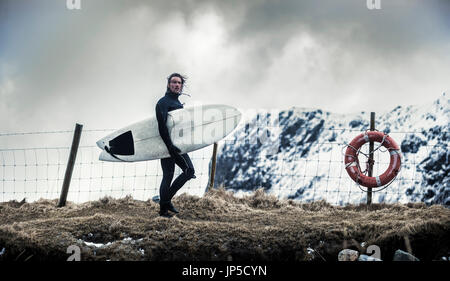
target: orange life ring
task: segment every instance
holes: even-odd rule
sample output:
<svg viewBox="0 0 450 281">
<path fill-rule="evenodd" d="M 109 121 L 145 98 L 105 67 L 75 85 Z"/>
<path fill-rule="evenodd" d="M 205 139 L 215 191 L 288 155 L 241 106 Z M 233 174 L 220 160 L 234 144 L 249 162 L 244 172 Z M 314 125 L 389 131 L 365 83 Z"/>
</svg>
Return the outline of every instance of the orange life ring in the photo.
<svg viewBox="0 0 450 281">
<path fill-rule="evenodd" d="M 366 187 L 378 187 L 386 185 L 394 179 L 400 171 L 401 161 L 400 148 L 390 136 L 382 132 L 374 131 L 368 131 L 355 137 L 347 147 L 345 154 L 345 167 L 347 172 L 352 179 L 359 184 Z M 387 148 L 390 154 L 390 162 L 389 166 L 385 172 L 379 176 L 373 177 L 366 176 L 361 170 L 357 154 L 362 145 L 371 141 L 381 143 L 386 148 Z"/>
</svg>

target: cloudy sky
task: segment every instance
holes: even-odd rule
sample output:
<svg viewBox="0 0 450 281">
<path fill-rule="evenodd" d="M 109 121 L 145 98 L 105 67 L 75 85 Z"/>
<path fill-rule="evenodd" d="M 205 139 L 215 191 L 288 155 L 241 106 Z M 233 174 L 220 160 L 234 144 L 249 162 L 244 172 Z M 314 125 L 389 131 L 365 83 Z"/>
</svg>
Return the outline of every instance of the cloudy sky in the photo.
<svg viewBox="0 0 450 281">
<path fill-rule="evenodd" d="M 398 105 L 420 104 L 433 101 L 450 88 L 450 0 L 381 0 L 381 9 L 368 9 L 366 0 L 287 0 L 167 1 L 81 0 L 81 9 L 67 9 L 66 0 L 0 0 L 0 132 L 18 132 L 73 129 L 76 121 L 91 129 L 118 128 L 151 116 L 156 102 L 164 94 L 167 76 L 174 71 L 189 76 L 185 91 L 193 97 L 181 97 L 186 105 L 197 103 L 221 103 L 243 108 L 287 109 L 293 106 L 324 109 L 336 113 L 391 110 Z"/>
</svg>

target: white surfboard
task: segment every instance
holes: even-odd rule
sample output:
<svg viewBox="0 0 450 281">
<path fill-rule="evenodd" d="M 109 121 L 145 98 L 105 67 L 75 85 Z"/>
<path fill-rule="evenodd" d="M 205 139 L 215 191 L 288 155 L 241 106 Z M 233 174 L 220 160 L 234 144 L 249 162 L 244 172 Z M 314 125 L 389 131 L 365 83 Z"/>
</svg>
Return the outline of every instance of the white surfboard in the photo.
<svg viewBox="0 0 450 281">
<path fill-rule="evenodd" d="M 241 115 L 240 111 L 233 107 L 225 105 L 201 105 L 170 111 L 168 114 L 167 126 L 173 143 L 181 150 L 181 153 L 187 153 L 200 149 L 216 142 L 224 138 L 236 128 L 241 119 Z M 159 133 L 156 116 L 155 116 L 130 125 L 116 131 L 97 141 L 97 146 L 103 150 L 100 154 L 99 159 L 103 161 L 120 162 L 122 161 L 129 162 L 143 161 L 170 157 L 168 150 Z"/>
</svg>

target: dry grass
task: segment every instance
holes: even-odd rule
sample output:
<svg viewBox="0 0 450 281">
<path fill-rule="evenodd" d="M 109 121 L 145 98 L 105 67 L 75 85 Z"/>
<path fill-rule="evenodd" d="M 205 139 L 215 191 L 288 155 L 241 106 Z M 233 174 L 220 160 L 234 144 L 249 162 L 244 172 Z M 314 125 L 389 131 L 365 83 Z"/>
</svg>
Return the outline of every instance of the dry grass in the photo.
<svg viewBox="0 0 450 281">
<path fill-rule="evenodd" d="M 6 249 L 0 260 L 66 260 L 70 254 L 66 254 L 67 246 L 74 245 L 81 247 L 81 260 L 158 260 L 209 261 L 213 260 L 254 261 L 302 261 L 307 260 L 336 261 L 338 252 L 346 247 L 365 252 L 365 247 L 375 244 L 381 248 L 382 260 L 391 260 L 396 249 L 409 250 L 421 260 L 435 260 L 449 255 L 450 210 L 438 205 L 428 207 L 423 204 L 374 204 L 369 209 L 366 205 L 340 207 L 332 206 L 322 201 L 301 205 L 291 200 L 279 200 L 258 190 L 252 196 L 237 198 L 221 188 L 209 192 L 202 198 L 183 194 L 174 199 L 174 204 L 182 212 L 169 219 L 158 216 L 159 205 L 151 201 L 140 201 L 127 197 L 120 199 L 104 198 L 100 200 L 79 204 L 68 203 L 67 207 L 56 208 L 57 200 L 41 200 L 31 203 L 8 202 L 0 203 L 0 250 Z M 100 247 L 88 246 L 83 241 L 99 243 L 110 244 Z"/>
</svg>

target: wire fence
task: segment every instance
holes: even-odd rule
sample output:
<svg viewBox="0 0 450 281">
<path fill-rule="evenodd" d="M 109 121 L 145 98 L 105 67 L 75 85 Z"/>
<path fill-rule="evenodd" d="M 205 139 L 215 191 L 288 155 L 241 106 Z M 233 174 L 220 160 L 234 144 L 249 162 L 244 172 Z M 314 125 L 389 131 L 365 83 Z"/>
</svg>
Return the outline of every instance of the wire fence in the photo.
<svg viewBox="0 0 450 281">
<path fill-rule="evenodd" d="M 101 150 L 95 145 L 79 145 L 72 176 L 67 200 L 77 203 L 96 200 L 105 196 L 119 198 L 129 195 L 138 200 L 147 200 L 159 195 L 159 187 L 162 177 L 162 172 L 159 160 L 126 163 L 98 161 Z M 1 180 L 0 193 L 0 201 L 21 200 L 25 198 L 27 202 L 43 199 L 59 199 L 70 152 L 70 146 L 55 146 L 53 147 L 0 148 L 0 176 Z M 208 165 L 212 152 L 212 148 L 208 147 L 189 154 L 196 169 L 197 178 L 187 182 L 183 188 L 183 192 L 200 196 L 204 193 L 209 180 Z M 1 134 L 0 136 L 17 137 L 28 135 L 40 135 L 39 139 L 45 139 L 45 135 L 64 134 L 70 137 L 73 131 L 53 131 L 51 132 L 16 133 Z M 101 133 L 114 131 L 112 130 L 84 130 L 83 134 L 90 133 Z M 175 167 L 175 177 L 181 173 L 181 169 Z M 88 139 L 95 140 L 91 135 Z"/>
<path fill-rule="evenodd" d="M 221 150 L 224 146 L 240 144 L 238 139 L 228 139 L 219 143 L 215 185 L 235 190 L 238 195 L 262 187 L 267 191 L 282 198 L 289 198 L 306 202 L 322 200 L 338 205 L 366 202 L 366 189 L 360 187 L 350 179 L 343 164 L 343 150 L 346 144 L 338 141 L 320 142 L 311 144 L 306 158 L 296 146 L 288 153 L 269 155 L 257 155 L 250 151 L 239 158 Z M 159 187 L 162 177 L 162 172 L 159 160 L 128 163 L 98 161 L 100 150 L 96 145 L 81 145 L 78 150 L 67 200 L 77 203 L 96 200 L 105 196 L 119 198 L 129 195 L 138 200 L 147 200 L 159 194 Z M 21 148 L 0 148 L 0 201 L 21 200 L 25 198 L 28 203 L 42 198 L 47 199 L 59 198 L 70 151 L 70 146 L 45 146 Z M 406 202 L 423 201 L 430 189 L 424 181 L 423 172 L 419 172 L 417 167 L 426 160 L 433 151 L 440 150 L 445 153 L 449 150 L 447 145 L 436 146 L 432 144 L 421 146 L 419 153 L 409 153 L 402 156 L 402 168 L 396 180 L 387 188 L 373 194 L 373 202 Z M 186 193 L 199 196 L 203 195 L 209 183 L 212 149 L 212 145 L 189 154 L 195 167 L 197 178 L 187 182 L 177 194 Z M 63 135 L 66 140 L 70 139 L 74 131 L 58 131 L 0 134 L 0 138 L 8 138 L 39 137 L 41 144 L 49 136 L 53 139 L 55 135 Z M 389 154 L 380 152 L 375 155 L 374 175 L 383 173 L 389 165 Z M 114 130 L 108 128 L 99 130 L 84 130 L 82 138 L 89 143 L 95 143 L 97 136 Z M 396 140 L 396 133 L 401 140 L 407 134 L 418 134 L 422 132 L 389 132 Z M 346 132 L 354 137 L 360 130 L 347 129 Z M 175 177 L 182 172 L 176 166 Z M 340 129 L 324 128 L 325 131 L 335 131 Z M 360 159 L 360 163 L 365 163 L 364 159 Z M 0 142 L 2 147 L 6 142 Z"/>
<path fill-rule="evenodd" d="M 291 153 L 282 155 L 255 157 L 250 156 L 239 159 L 239 162 L 246 162 L 259 163 L 250 165 L 246 174 L 239 173 L 234 174 L 225 179 L 223 177 L 225 171 L 232 171 L 233 168 L 218 166 L 216 184 L 235 190 L 239 193 L 244 194 L 248 191 L 252 191 L 259 187 L 263 188 L 267 192 L 282 198 L 294 199 L 303 202 L 311 202 L 323 200 L 334 205 L 358 204 L 367 202 L 367 188 L 359 185 L 352 180 L 347 173 L 343 161 L 346 144 L 335 142 L 320 142 L 311 146 L 307 157 L 301 157 L 301 151 L 295 150 Z M 429 176 L 429 172 L 420 170 L 420 165 L 424 165 L 424 161 L 428 159 L 432 152 L 439 154 L 448 152 L 448 146 L 422 145 L 420 153 L 402 154 L 401 170 L 393 182 L 387 186 L 372 188 L 373 203 L 392 203 L 425 202 L 435 196 L 436 190 L 428 183 L 424 173 Z M 382 150 L 375 153 L 373 172 L 374 176 L 384 173 L 390 165 L 389 152 Z M 367 169 L 367 159 L 360 155 L 359 160 L 362 170 Z M 448 176 L 441 181 L 434 184 L 448 189 Z M 217 163 L 226 163 L 227 156 L 223 156 Z M 361 148 L 368 153 L 368 143 Z"/>
</svg>

